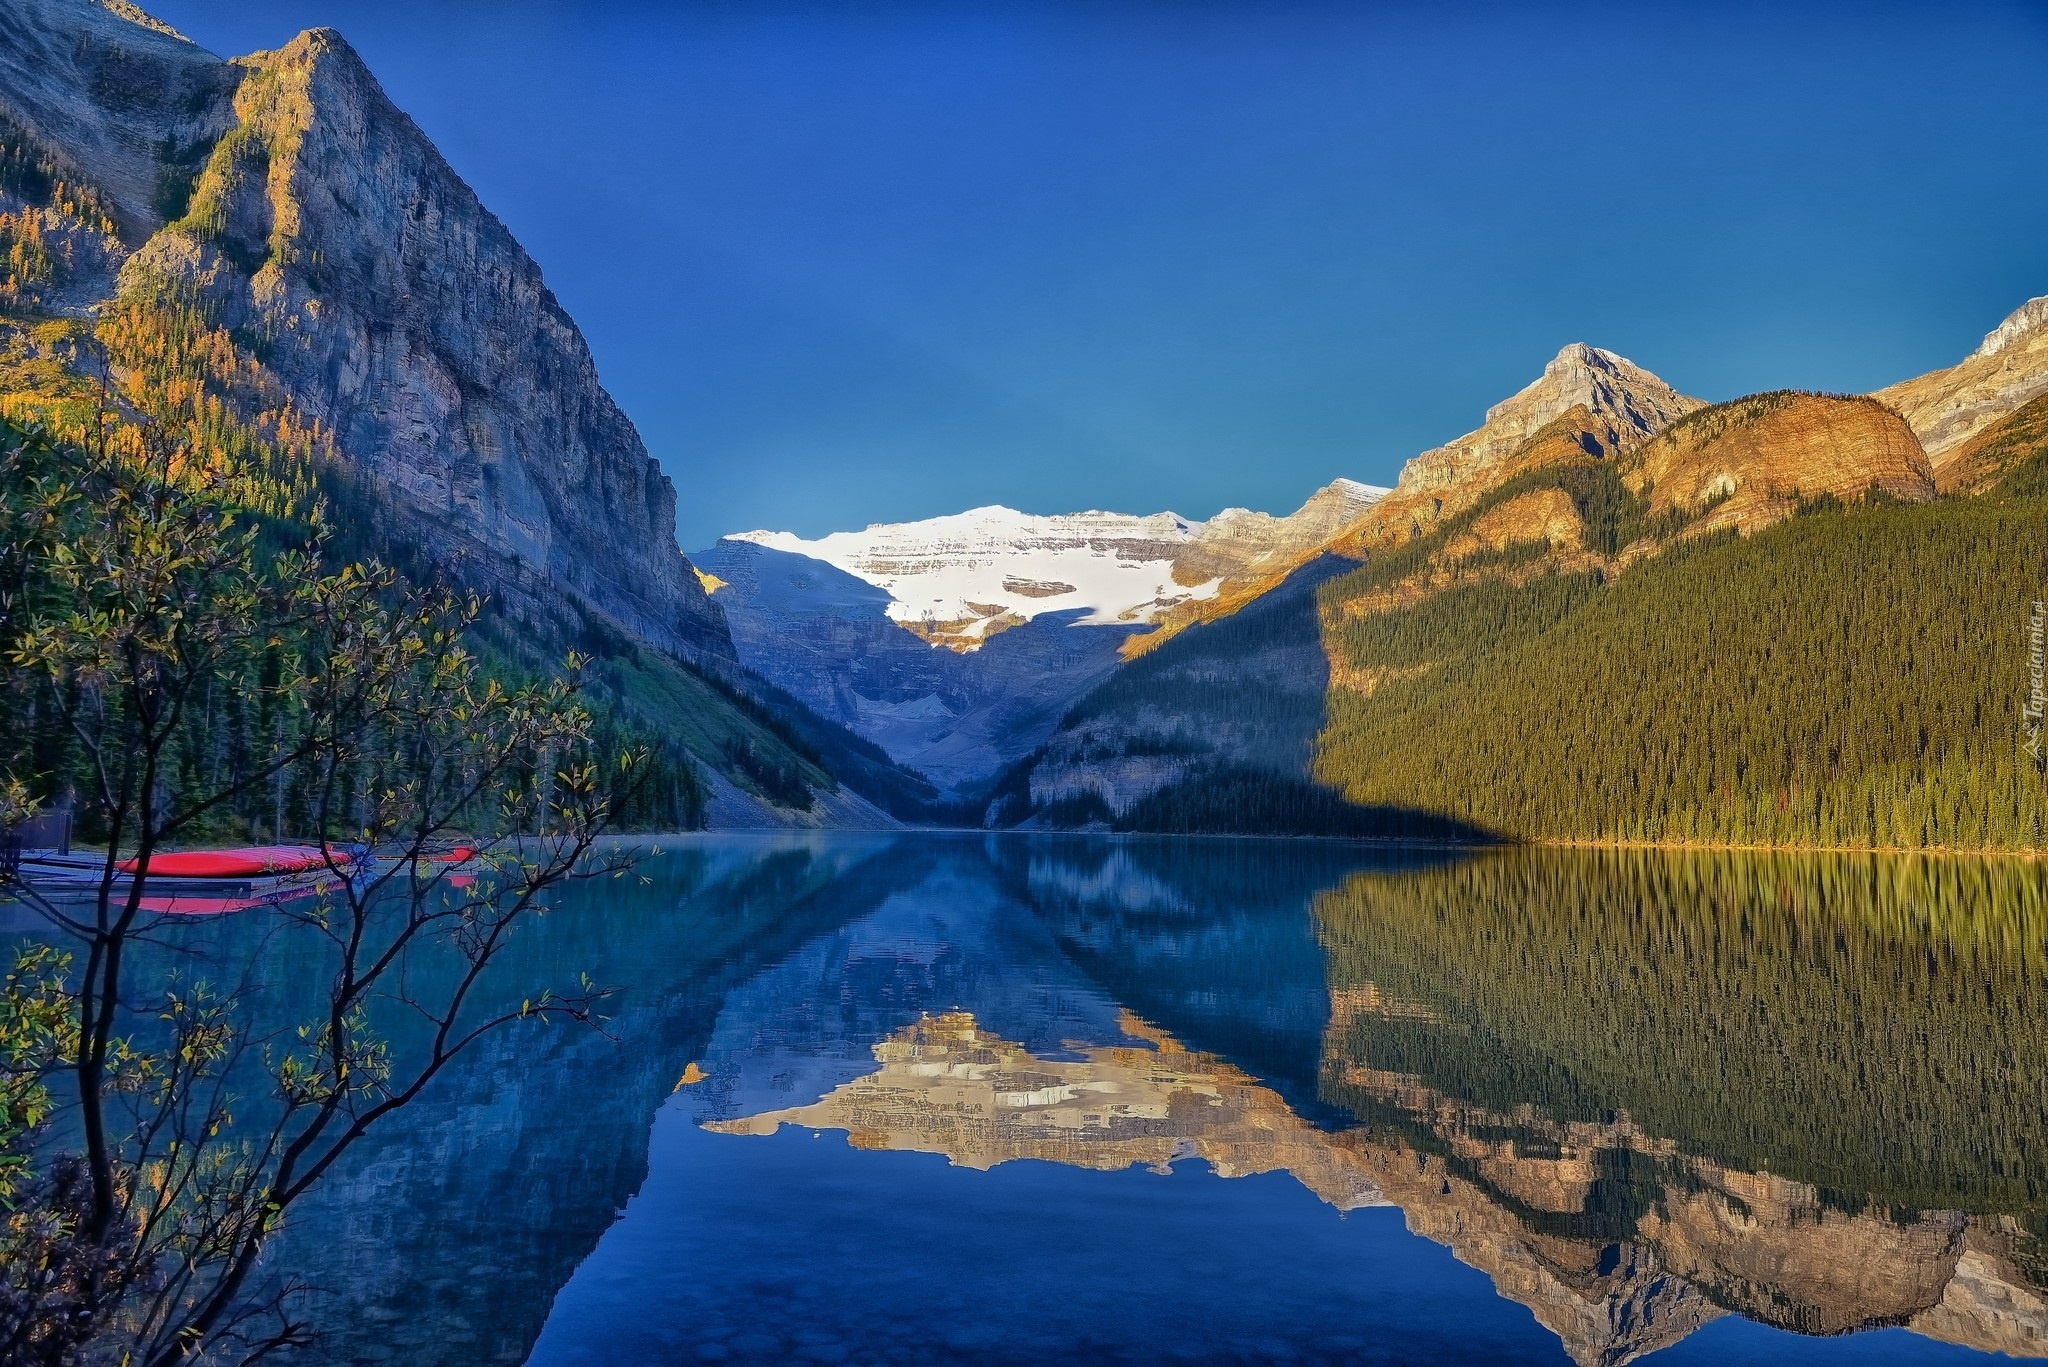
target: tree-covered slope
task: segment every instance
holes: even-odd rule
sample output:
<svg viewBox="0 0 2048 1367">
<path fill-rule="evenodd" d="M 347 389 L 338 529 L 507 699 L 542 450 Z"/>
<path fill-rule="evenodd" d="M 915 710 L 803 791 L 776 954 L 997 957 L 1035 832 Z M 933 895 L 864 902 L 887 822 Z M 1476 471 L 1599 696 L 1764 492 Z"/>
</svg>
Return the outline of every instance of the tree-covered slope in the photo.
<svg viewBox="0 0 2048 1367">
<path fill-rule="evenodd" d="M 2048 498 L 1843 506 L 1831 499 L 1746 539 L 1730 533 L 1680 542 L 1602 587 L 1599 571 L 1477 578 L 1403 605 L 1376 601 L 1387 567 L 1371 565 L 1323 589 L 1324 627 L 1336 667 L 1377 686 L 1334 689 L 1314 772 L 1355 801 L 1408 804 L 1524 837 L 1894 847 L 2037 848 L 2048 842 L 2048 782 L 2020 747 L 2029 608 L 2048 591 Z"/>
</svg>

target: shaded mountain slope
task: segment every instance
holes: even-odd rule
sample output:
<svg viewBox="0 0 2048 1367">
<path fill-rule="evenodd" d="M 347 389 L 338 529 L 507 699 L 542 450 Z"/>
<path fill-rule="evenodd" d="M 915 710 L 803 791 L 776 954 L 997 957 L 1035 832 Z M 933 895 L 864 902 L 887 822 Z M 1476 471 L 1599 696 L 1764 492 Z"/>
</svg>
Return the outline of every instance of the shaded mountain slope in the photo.
<svg viewBox="0 0 2048 1367">
<path fill-rule="evenodd" d="M 996 773 L 1042 743 L 1074 697 L 1114 667 L 1119 645 L 1137 628 L 1114 625 L 1077 627 L 1073 610 L 1032 619 L 996 634 L 969 652 L 932 645 L 889 615 L 890 593 L 819 559 L 729 537 L 699 556 L 696 563 L 718 580 L 712 597 L 725 610 L 741 662 L 821 714 L 876 745 L 894 759 L 952 791 L 983 790 Z"/>
<path fill-rule="evenodd" d="M 1354 805 L 1312 780 L 1310 773 L 1316 735 L 1324 723 L 1328 672 L 1315 605 L 1316 587 L 1351 567 L 1347 560 L 1327 556 L 1297 570 L 1286 583 L 1226 618 L 1190 627 L 1162 646 L 1124 665 L 1075 704 L 1044 747 L 1004 775 L 984 818 L 990 825 L 1061 829 L 1086 827 L 1176 833 L 1248 833 L 1489 840 L 1487 831 L 1392 804 Z"/>
</svg>

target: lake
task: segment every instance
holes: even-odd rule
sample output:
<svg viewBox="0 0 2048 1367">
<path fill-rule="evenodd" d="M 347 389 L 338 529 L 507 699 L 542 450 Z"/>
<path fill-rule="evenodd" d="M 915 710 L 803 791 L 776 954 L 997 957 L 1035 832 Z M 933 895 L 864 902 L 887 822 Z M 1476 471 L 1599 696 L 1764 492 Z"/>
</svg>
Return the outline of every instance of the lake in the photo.
<svg viewBox="0 0 2048 1367">
<path fill-rule="evenodd" d="M 954 835 L 686 836 L 644 857 L 640 879 L 577 887 L 515 940 L 500 982 L 510 992 L 591 976 L 618 989 L 606 1032 L 524 1025 L 494 1035 L 301 1207 L 270 1256 L 321 1286 L 322 1359 L 339 1363 L 1026 1362 L 1947 1363 L 2048 1355 L 2048 897 L 2039 864 L 1923 858 L 1377 848 L 1339 843 Z M 264 985 L 256 1008 L 285 1022 L 319 986 L 317 959 L 259 911 L 180 925 L 181 952 Z"/>
</svg>

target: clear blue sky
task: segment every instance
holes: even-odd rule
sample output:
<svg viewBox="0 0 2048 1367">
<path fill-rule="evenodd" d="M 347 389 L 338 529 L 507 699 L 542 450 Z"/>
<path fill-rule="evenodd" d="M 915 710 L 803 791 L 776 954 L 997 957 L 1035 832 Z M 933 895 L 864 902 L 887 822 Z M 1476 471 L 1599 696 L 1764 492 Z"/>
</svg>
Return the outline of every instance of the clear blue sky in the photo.
<svg viewBox="0 0 2048 1367">
<path fill-rule="evenodd" d="M 151 9 L 223 56 L 279 44 L 307 25 L 336 26 L 534 255 L 592 343 L 604 378 L 677 482 L 683 545 L 762 525 L 810 534 L 1000 502 L 1042 513 L 1092 507 L 1205 515 L 1232 504 L 1284 511 L 1336 475 L 1389 483 L 1406 457 L 1468 429 L 1569 340 L 1605 345 L 1708 400 L 1784 385 L 1861 391 L 1956 360 L 2020 301 L 2048 290 L 2048 3 L 1395 6 L 1093 0 L 1064 3 L 533 3 L 499 0 L 155 0 Z"/>
</svg>

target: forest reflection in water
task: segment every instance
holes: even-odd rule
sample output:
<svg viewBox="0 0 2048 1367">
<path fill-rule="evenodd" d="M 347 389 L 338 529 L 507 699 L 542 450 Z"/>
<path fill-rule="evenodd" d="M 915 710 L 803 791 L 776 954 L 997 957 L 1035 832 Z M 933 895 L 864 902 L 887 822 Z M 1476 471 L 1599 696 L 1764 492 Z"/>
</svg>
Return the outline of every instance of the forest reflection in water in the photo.
<svg viewBox="0 0 2048 1367">
<path fill-rule="evenodd" d="M 2048 908 L 2040 866 L 2011 861 L 1506 849 L 1473 855 L 1272 841 L 822 836 L 690 841 L 650 862 L 649 886 L 593 888 L 546 921 L 526 964 L 587 968 L 623 988 L 613 1036 L 507 1041 L 386 1138 L 289 1231 L 277 1254 L 333 1268 L 334 1323 L 390 1326 L 329 1351 L 341 1360 L 590 1362 L 685 1354 L 891 1360 L 1353 1355 L 1364 1341 L 1389 1359 L 1623 1362 L 1752 1322 L 1786 1332 L 1739 1342 L 1759 1362 L 1867 1346 L 1890 1362 L 1961 1349 L 2048 1357 Z M 1067 1306 L 990 1339 L 953 1332 L 986 1294 L 938 1271 L 998 1255 L 1032 1297 Z M 1112 1286 L 1079 1244 L 1139 1238 L 1103 1212 L 1122 1202 L 1171 1228 L 1178 1267 L 1120 1253 Z M 1484 1275 L 1498 1312 L 1468 1298 L 1455 1269 L 1394 1247 L 1418 1235 Z M 960 1213 L 1011 1190 L 1017 1224 L 998 1245 Z M 1234 1305 L 1186 1295 L 1192 1265 L 1240 1279 Z M 1341 1257 L 1324 1246 L 1334 1211 L 1358 1211 Z M 1237 1195 L 1203 1215 L 1200 1168 Z M 1233 1272 L 1233 1240 L 1278 1267 Z M 805 1132 L 842 1133 L 850 1143 L 784 1145 Z M 1270 1182 L 1298 1183 L 1310 1206 L 1280 1200 Z M 1355 1225 L 1386 1207 L 1398 1225 Z"/>
<path fill-rule="evenodd" d="M 1808 1335 L 1900 1323 L 1927 1337 L 2020 1356 L 2048 1354 L 2041 1238 L 2048 1191 L 2048 939 L 2038 865 L 1947 860 L 1527 851 L 1475 860 L 1439 877 L 1383 881 L 1357 876 L 1316 903 L 1333 995 L 1321 1094 L 1381 1135 L 1380 1183 L 1418 1232 L 1443 1240 L 1533 1308 L 1582 1360 L 1616 1361 L 1673 1341 L 1726 1310 Z"/>
</svg>

